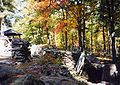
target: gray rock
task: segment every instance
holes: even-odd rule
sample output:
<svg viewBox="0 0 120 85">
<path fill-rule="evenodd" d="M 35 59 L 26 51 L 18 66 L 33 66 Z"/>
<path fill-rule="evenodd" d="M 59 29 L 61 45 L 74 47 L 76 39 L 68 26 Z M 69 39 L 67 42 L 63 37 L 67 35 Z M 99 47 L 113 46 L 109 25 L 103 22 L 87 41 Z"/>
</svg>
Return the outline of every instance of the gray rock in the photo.
<svg viewBox="0 0 120 85">
<path fill-rule="evenodd" d="M 45 51 L 44 51 L 42 46 L 36 45 L 32 45 L 30 50 L 31 52 L 31 57 L 40 57 L 44 55 L 45 53 Z"/>
<path fill-rule="evenodd" d="M 26 74 L 28 75 L 23 75 L 23 76 L 15 80 L 11 85 L 44 85 L 46 84 L 42 81 L 37 79 L 33 76 L 30 74 Z"/>
<path fill-rule="evenodd" d="M 9 85 L 9 83 L 13 82 L 11 81 L 15 79 L 15 76 L 24 74 L 22 70 L 19 70 L 14 68 L 10 66 L 4 66 L 6 65 L 1 66 L 0 64 L 0 83 L 3 85 Z"/>
<path fill-rule="evenodd" d="M 39 78 L 45 82 L 45 85 L 78 85 L 78 82 L 73 79 L 72 79 L 68 77 L 54 77 L 42 76 L 43 77 Z"/>
</svg>

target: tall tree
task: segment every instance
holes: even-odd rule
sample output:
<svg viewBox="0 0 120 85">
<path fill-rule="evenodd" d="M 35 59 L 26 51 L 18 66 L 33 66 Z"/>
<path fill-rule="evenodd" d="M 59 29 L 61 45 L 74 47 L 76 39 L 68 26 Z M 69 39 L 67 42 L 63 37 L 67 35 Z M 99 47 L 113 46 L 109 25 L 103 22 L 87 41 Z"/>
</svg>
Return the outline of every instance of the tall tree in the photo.
<svg viewBox="0 0 120 85">
<path fill-rule="evenodd" d="M 108 10 L 109 20 L 108 19 L 110 27 L 111 28 L 109 28 L 112 40 L 112 53 L 113 63 L 116 63 L 116 55 L 115 42 L 115 26 L 114 13 L 115 12 L 114 8 L 114 4 L 115 4 L 113 0 L 106 0 Z"/>
<path fill-rule="evenodd" d="M 103 26 L 103 31 L 102 29 L 103 33 L 103 46 L 104 44 L 103 48 L 104 58 L 106 54 L 106 44 L 105 31 L 105 26 Z"/>
<path fill-rule="evenodd" d="M 116 61 L 116 55 L 115 40 L 115 32 L 116 28 L 119 28 L 118 25 L 119 27 L 118 23 L 120 22 L 118 17 L 119 17 L 120 8 L 119 10 L 120 5 L 120 1 L 118 0 L 112 1 L 114 0 L 101 0 L 101 6 L 100 15 L 102 19 L 106 20 L 106 23 L 109 23 L 107 25 L 109 29 L 109 37 L 111 38 L 112 52 L 113 63 L 117 62 Z M 109 38 L 108 40 L 110 40 Z"/>
</svg>

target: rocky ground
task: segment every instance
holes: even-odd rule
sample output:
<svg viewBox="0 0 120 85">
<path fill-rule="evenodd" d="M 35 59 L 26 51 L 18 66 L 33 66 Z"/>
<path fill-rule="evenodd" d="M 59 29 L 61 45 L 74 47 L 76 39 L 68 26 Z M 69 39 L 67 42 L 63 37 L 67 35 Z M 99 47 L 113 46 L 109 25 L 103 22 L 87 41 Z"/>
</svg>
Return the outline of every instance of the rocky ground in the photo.
<svg viewBox="0 0 120 85">
<path fill-rule="evenodd" d="M 116 84 L 110 84 L 110 82 L 104 81 L 96 82 L 92 82 L 88 81 L 88 77 L 81 75 L 76 72 L 75 66 L 75 62 L 70 52 L 62 52 L 65 54 L 61 56 L 60 55 L 54 56 L 56 55 L 52 54 L 49 52 L 42 56 L 37 57 L 33 57 L 31 62 L 27 62 L 23 63 L 14 62 L 11 60 L 10 59 L 0 60 L 0 85 L 118 85 Z"/>
<path fill-rule="evenodd" d="M 11 61 L 13 60 L 6 59 L 8 60 L 4 59 L 6 60 L 1 60 L 0 65 L 0 85 L 78 85 L 78 81 L 74 79 L 70 73 L 70 72 L 67 67 L 64 66 L 66 65 L 63 65 L 60 58 L 54 58 L 51 54 L 47 54 L 43 56 L 38 58 L 33 58 L 31 62 L 22 63 L 18 63 Z"/>
</svg>

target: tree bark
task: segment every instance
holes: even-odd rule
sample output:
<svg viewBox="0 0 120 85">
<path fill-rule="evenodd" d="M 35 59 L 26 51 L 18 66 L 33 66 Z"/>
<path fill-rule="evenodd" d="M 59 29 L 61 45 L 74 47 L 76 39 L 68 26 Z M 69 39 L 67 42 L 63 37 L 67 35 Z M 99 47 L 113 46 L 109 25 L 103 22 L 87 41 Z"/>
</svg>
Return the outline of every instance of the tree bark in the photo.
<svg viewBox="0 0 120 85">
<path fill-rule="evenodd" d="M 73 51 L 74 43 L 74 37 L 72 33 L 72 49 Z"/>
<path fill-rule="evenodd" d="M 67 50 L 68 44 L 67 32 L 66 30 L 65 32 L 65 50 Z"/>
<path fill-rule="evenodd" d="M 50 45 L 50 40 L 49 35 L 48 28 L 47 26 L 46 30 L 48 42 L 48 45 Z"/>
<path fill-rule="evenodd" d="M 114 20 L 114 14 L 113 16 L 114 12 L 114 2 L 115 1 L 111 0 L 111 7 L 112 5 L 111 10 L 111 16 L 112 18 L 110 23 L 111 25 L 111 30 L 112 34 L 111 32 L 112 36 L 112 51 L 113 63 L 116 63 L 116 54 L 115 41 L 115 28 L 114 23 L 115 25 Z"/>
<path fill-rule="evenodd" d="M 111 54 L 110 45 L 110 33 L 108 28 L 108 24 L 106 24 L 107 34 L 108 38 L 106 39 L 108 39 L 107 44 L 108 42 L 107 49 L 108 54 Z"/>
<path fill-rule="evenodd" d="M 82 40 L 82 31 L 81 26 L 82 28 L 81 24 L 82 26 L 82 19 L 80 17 L 82 16 L 82 12 L 83 11 L 79 10 L 79 17 L 77 21 L 78 25 L 78 37 L 79 45 L 79 49 L 82 53 L 83 49 L 83 46 L 82 43 L 83 45 Z M 78 2 L 80 1 L 77 1 L 77 5 L 81 5 L 83 3 L 82 0 L 81 1 L 81 3 Z"/>
<path fill-rule="evenodd" d="M 105 28 L 104 30 L 105 26 L 103 26 L 103 42 L 104 46 L 103 46 L 104 58 L 106 54 L 106 45 L 105 32 Z"/>
<path fill-rule="evenodd" d="M 62 42 L 61 43 L 63 47 L 64 50 L 65 48 L 64 44 L 65 42 L 65 38 L 63 30 L 62 31 L 62 41 L 61 39 Z"/>
<path fill-rule="evenodd" d="M 93 40 L 92 36 L 93 36 L 92 30 L 91 28 L 91 32 L 90 43 L 90 51 L 92 54 L 93 48 L 92 49 L 93 46 Z"/>
<path fill-rule="evenodd" d="M 92 54 L 93 48 L 93 36 L 92 25 L 90 29 L 91 29 L 90 32 L 91 30 L 90 42 L 90 51 Z M 93 24 L 92 20 L 91 19 L 91 24 Z"/>
<path fill-rule="evenodd" d="M 78 28 L 78 34 L 79 46 L 80 51 L 82 52 L 82 40 L 81 31 L 82 33 L 81 28 L 81 20 L 78 20 L 78 25 L 79 23 Z"/>
<path fill-rule="evenodd" d="M 83 44 L 82 43 L 83 46 L 83 50 L 85 50 L 85 43 L 86 45 L 85 36 L 85 28 L 86 30 L 85 23 L 85 6 L 82 10 L 83 12 L 82 16 L 84 16 L 82 20 L 83 20 L 83 42 L 82 40 Z M 85 1 L 84 3 L 84 0 L 81 0 L 81 4 L 82 2 L 84 6 Z"/>
<path fill-rule="evenodd" d="M 115 28 L 114 23 L 115 25 L 114 20 L 114 14 L 113 16 L 114 12 L 114 1 L 112 0 L 106 0 L 107 6 L 108 8 L 109 20 L 108 19 L 110 26 L 110 28 L 109 28 L 112 42 L 112 57 L 113 63 L 116 63 L 116 55 L 115 42 L 115 34 L 114 36 L 115 32 Z"/>
</svg>

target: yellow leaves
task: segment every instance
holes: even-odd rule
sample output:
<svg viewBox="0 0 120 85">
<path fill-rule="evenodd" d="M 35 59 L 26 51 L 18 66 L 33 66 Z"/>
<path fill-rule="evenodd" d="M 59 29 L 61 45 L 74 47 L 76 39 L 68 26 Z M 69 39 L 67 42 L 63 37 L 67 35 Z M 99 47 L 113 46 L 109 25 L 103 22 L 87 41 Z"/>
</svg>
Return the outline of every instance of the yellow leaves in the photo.
<svg viewBox="0 0 120 85">
<path fill-rule="evenodd" d="M 46 20 L 46 18 L 41 16 L 38 16 L 34 18 L 33 21 L 35 22 L 39 22 L 45 20 Z"/>
<path fill-rule="evenodd" d="M 45 20 L 47 18 L 40 16 L 39 15 L 36 19 L 36 20 L 41 21 L 41 20 Z"/>
<path fill-rule="evenodd" d="M 43 23 L 44 23 L 48 24 L 45 22 L 49 21 L 49 18 L 48 18 L 41 16 L 36 16 L 38 17 L 34 17 L 34 20 L 33 18 L 32 23 L 37 23 L 43 25 Z"/>
<path fill-rule="evenodd" d="M 77 24 L 76 19 L 74 18 L 70 18 L 66 20 L 63 21 L 67 24 L 67 28 L 75 28 Z"/>
<path fill-rule="evenodd" d="M 80 6 L 76 5 L 75 6 L 71 6 L 69 9 L 69 10 L 71 13 L 71 15 L 74 15 L 74 18 L 78 19 L 82 16 L 81 12 L 82 14 L 82 10 L 84 7 L 84 5 L 78 5 Z"/>
</svg>

